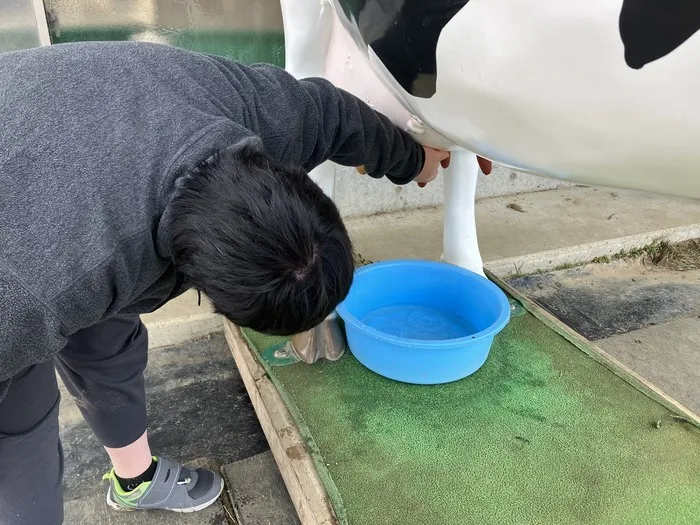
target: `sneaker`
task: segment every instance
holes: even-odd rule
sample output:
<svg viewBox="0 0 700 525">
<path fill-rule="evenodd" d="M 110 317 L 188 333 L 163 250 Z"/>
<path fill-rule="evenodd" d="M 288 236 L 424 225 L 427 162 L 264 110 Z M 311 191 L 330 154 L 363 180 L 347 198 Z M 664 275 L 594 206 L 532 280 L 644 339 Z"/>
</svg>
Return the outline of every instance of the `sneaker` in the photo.
<svg viewBox="0 0 700 525">
<path fill-rule="evenodd" d="M 120 485 L 113 469 L 102 477 L 110 482 L 106 499 L 108 506 L 115 510 L 126 511 L 141 509 L 160 509 L 183 513 L 199 511 L 213 504 L 219 497 L 223 489 L 224 483 L 222 478 L 214 472 L 204 469 L 190 470 L 169 459 L 161 457 L 153 457 L 157 462 L 157 467 L 152 481 L 142 483 L 136 488 L 129 492 L 124 491 Z"/>
</svg>

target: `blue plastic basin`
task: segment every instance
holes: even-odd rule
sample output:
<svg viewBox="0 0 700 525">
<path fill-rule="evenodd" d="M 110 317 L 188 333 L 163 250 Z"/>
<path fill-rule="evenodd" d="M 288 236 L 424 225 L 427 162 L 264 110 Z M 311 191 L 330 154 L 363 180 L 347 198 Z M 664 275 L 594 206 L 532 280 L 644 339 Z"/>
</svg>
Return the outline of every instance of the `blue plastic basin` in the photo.
<svg viewBox="0 0 700 525">
<path fill-rule="evenodd" d="M 436 384 L 450 382 L 464 378 L 478 370 L 486 361 L 495 335 L 505 327 L 510 318 L 510 306 L 506 295 L 494 284 L 482 276 L 452 265 L 426 261 L 400 260 L 372 264 L 358 269 L 349 295 L 337 310 L 345 325 L 349 348 L 353 354 L 364 366 L 381 375 L 402 382 L 420 384 Z"/>
</svg>

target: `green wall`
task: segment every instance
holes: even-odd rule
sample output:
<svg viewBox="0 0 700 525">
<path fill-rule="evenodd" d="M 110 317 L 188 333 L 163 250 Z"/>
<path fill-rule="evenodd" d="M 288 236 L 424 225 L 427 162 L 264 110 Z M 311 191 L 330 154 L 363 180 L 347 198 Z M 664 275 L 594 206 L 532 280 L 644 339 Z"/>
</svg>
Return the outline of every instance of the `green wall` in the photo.
<svg viewBox="0 0 700 525">
<path fill-rule="evenodd" d="M 129 40 L 140 33 L 148 31 L 153 35 L 166 40 L 169 44 L 191 50 L 225 56 L 247 64 L 262 62 L 270 63 L 280 66 L 284 66 L 284 37 L 282 31 L 232 31 L 183 29 L 175 31 L 160 31 L 156 29 L 135 27 L 121 27 L 96 26 L 92 27 L 63 29 L 59 36 L 53 38 L 53 44 L 82 41 L 121 40 Z"/>
</svg>

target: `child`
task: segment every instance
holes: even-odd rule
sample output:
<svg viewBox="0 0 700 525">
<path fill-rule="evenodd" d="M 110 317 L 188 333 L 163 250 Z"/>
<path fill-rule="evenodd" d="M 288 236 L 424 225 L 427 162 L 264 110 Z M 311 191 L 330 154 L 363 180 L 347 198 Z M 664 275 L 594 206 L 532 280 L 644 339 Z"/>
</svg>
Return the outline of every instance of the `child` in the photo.
<svg viewBox="0 0 700 525">
<path fill-rule="evenodd" d="M 364 168 L 373 177 L 385 176 L 396 184 L 431 181 L 448 153 L 424 148 L 362 102 L 321 79 L 296 80 L 280 69 L 270 66 L 245 67 L 230 60 L 166 46 L 131 42 L 99 42 L 61 45 L 0 55 L 0 322 L 0 524 L 60 524 L 62 520 L 62 456 L 58 436 L 58 395 L 54 365 L 87 421 L 105 447 L 114 467 L 109 474 L 108 504 L 115 508 L 165 508 L 179 512 L 202 509 L 217 500 L 224 483 L 216 473 L 203 469 L 191 470 L 151 453 L 148 443 L 143 371 L 147 360 L 147 336 L 138 314 L 152 311 L 190 287 L 206 293 L 218 311 L 235 323 L 273 334 L 295 334 L 319 324 L 347 294 L 353 274 L 351 244 L 336 207 L 305 173 L 326 160 Z"/>
</svg>

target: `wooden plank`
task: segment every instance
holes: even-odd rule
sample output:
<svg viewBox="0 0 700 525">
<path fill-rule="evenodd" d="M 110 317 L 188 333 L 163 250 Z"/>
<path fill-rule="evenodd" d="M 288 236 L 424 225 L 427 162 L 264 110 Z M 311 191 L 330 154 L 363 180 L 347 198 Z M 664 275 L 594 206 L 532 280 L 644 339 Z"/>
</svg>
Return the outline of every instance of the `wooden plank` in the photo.
<svg viewBox="0 0 700 525">
<path fill-rule="evenodd" d="M 658 387 L 637 373 L 571 328 L 546 310 L 535 301 L 529 298 L 491 272 L 486 271 L 487 277 L 518 301 L 539 320 L 573 344 L 580 350 L 607 368 L 616 375 L 681 418 L 700 428 L 700 417 L 689 409 L 667 394 Z"/>
<path fill-rule="evenodd" d="M 296 425 L 283 400 L 238 327 L 226 320 L 224 324 L 225 335 L 255 410 L 302 525 L 337 525 L 341 524 L 333 509 L 325 489 L 317 474 L 314 462 Z"/>
</svg>

